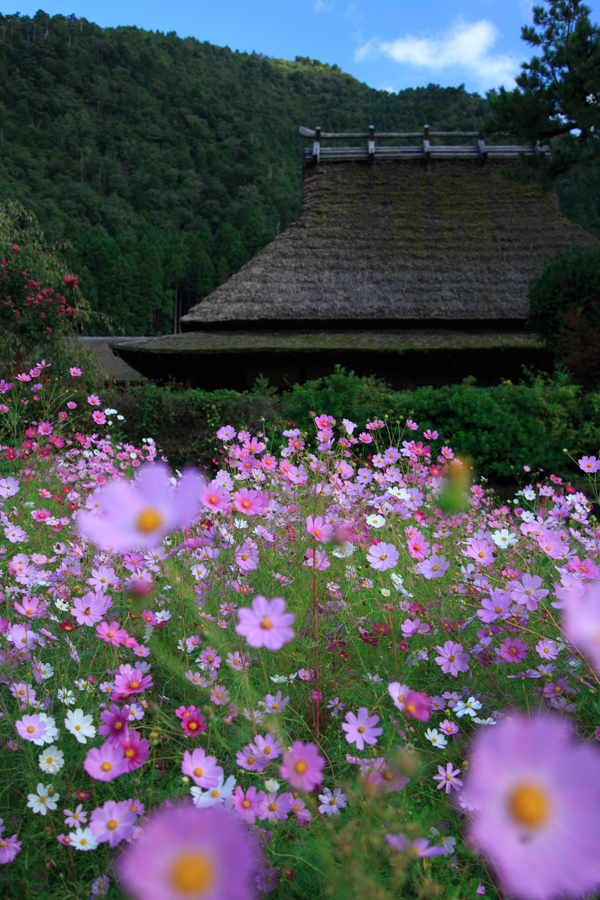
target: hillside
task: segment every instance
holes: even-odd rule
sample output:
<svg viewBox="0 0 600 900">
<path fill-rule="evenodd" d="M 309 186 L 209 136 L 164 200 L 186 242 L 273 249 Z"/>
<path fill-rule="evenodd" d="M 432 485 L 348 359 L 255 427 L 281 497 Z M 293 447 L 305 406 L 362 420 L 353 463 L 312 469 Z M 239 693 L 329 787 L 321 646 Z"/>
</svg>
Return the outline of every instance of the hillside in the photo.
<svg viewBox="0 0 600 900">
<path fill-rule="evenodd" d="M 0 198 L 16 198 L 37 214 L 49 242 L 65 242 L 61 249 L 93 308 L 110 316 L 122 334 L 170 333 L 179 316 L 228 277 L 300 214 L 302 141 L 297 135 L 297 124 L 320 124 L 327 130 L 355 129 L 373 122 L 381 130 L 414 130 L 426 123 L 446 129 L 476 129 L 487 117 L 487 101 L 460 88 L 442 88 L 432 85 L 392 95 L 369 88 L 338 68 L 300 57 L 292 62 L 236 52 L 193 39 L 130 27 L 103 28 L 77 17 L 50 16 L 40 11 L 34 17 L 0 16 Z M 563 211 L 600 236 L 598 189 L 589 190 L 589 175 L 579 173 L 564 181 L 561 193 Z M 97 333 L 106 332 L 106 324 L 98 323 Z"/>
</svg>

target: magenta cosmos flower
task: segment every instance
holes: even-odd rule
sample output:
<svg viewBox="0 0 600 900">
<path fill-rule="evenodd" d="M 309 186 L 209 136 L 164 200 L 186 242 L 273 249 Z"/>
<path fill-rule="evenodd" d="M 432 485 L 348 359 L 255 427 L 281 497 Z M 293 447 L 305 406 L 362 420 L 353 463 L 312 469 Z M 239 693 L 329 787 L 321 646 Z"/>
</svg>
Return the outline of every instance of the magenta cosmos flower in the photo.
<svg viewBox="0 0 600 900">
<path fill-rule="evenodd" d="M 280 776 L 284 779 L 294 788 L 300 790 L 311 791 L 321 782 L 325 759 L 320 755 L 318 747 L 312 743 L 304 744 L 300 741 L 294 741 L 290 750 L 285 752 L 279 770 Z"/>
<path fill-rule="evenodd" d="M 277 596 L 270 601 L 262 595 L 257 595 L 252 602 L 252 608 L 242 608 L 238 610 L 238 623 L 236 627 L 236 632 L 245 637 L 249 646 L 256 648 L 265 647 L 269 650 L 274 651 L 279 650 L 286 643 L 294 638 L 294 631 L 291 627 L 295 620 L 295 614 L 286 612 L 286 605 L 284 599 Z"/>
<path fill-rule="evenodd" d="M 250 900 L 254 895 L 253 883 L 258 861 L 255 843 L 242 823 L 232 814 L 217 806 L 199 809 L 189 803 L 169 809 L 163 809 L 156 813 L 145 826 L 142 836 L 123 853 L 117 862 L 117 874 L 129 893 L 137 900 Z"/>
<path fill-rule="evenodd" d="M 483 731 L 475 739 L 468 773 L 461 796 L 461 804 L 471 810 L 470 836 L 479 849 L 493 864 L 506 891 L 527 900 L 549 900 L 558 896 L 581 897 L 597 889 L 600 884 L 600 756 L 592 746 L 574 740 L 569 722 L 552 715 L 544 715 L 530 720 L 523 717 L 506 717 L 493 729 Z"/>
<path fill-rule="evenodd" d="M 101 547 L 119 552 L 148 549 L 157 546 L 169 532 L 176 531 L 191 523 L 200 514 L 201 508 L 199 497 L 204 481 L 199 472 L 192 469 L 187 470 L 174 488 L 171 482 L 171 471 L 165 464 L 147 464 L 141 467 L 135 481 L 115 480 L 94 494 L 92 499 L 96 502 L 97 512 L 82 514 L 77 520 L 78 530 L 84 538 Z"/>
<path fill-rule="evenodd" d="M 346 722 L 342 724 L 342 728 L 346 733 L 346 740 L 350 743 L 356 744 L 357 749 L 362 751 L 365 744 L 373 745 L 377 743 L 377 739 L 382 733 L 382 729 L 374 727 L 380 721 L 377 715 L 369 716 L 368 708 L 360 707 L 356 716 L 353 712 L 348 712 L 345 717 Z"/>
</svg>

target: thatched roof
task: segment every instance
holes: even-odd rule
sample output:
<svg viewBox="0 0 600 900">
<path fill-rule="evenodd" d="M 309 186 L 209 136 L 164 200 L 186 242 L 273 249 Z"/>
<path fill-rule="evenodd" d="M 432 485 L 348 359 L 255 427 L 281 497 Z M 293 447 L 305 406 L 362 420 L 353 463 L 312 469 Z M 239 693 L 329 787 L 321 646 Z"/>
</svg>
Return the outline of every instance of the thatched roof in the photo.
<svg viewBox="0 0 600 900">
<path fill-rule="evenodd" d="M 304 170 L 303 211 L 301 217 L 226 282 L 181 319 L 183 331 L 255 328 L 270 330 L 284 328 L 443 325 L 466 326 L 520 323 L 526 318 L 528 281 L 549 257 L 573 245 L 598 244 L 595 238 L 561 214 L 555 191 L 543 195 L 535 185 L 525 184 L 513 177 L 523 164 L 514 160 L 438 159 L 429 161 L 405 159 L 373 162 L 327 162 Z"/>
</svg>

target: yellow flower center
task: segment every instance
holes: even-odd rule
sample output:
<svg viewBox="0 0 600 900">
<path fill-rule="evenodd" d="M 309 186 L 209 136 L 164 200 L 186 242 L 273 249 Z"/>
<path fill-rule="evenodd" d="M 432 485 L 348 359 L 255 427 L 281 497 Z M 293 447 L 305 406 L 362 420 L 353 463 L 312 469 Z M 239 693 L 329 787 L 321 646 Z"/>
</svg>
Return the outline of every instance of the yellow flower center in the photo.
<svg viewBox="0 0 600 900">
<path fill-rule="evenodd" d="M 358 725 L 357 731 L 361 734 L 365 732 L 365 727 L 361 725 L 359 727 Z"/>
<path fill-rule="evenodd" d="M 198 726 L 198 724 L 194 721 L 192 721 L 188 726 L 190 730 L 197 730 Z"/>
<path fill-rule="evenodd" d="M 162 525 L 164 518 L 162 514 L 157 510 L 151 507 L 141 510 L 137 518 L 136 523 L 137 530 L 145 534 L 149 534 L 157 529 Z"/>
<path fill-rule="evenodd" d="M 519 825 L 529 828 L 538 828 L 546 822 L 550 813 L 550 804 L 547 792 L 537 785 L 525 782 L 514 789 L 508 799 L 508 806 L 510 814 Z"/>
<path fill-rule="evenodd" d="M 139 686 L 139 682 L 137 681 L 134 681 L 130 682 L 130 687 L 134 689 L 137 689 Z"/>
<path fill-rule="evenodd" d="M 201 768 L 197 768 L 193 770 L 194 777 L 195 776 L 199 778 L 202 777 L 203 773 L 203 769 Z"/>
<path fill-rule="evenodd" d="M 272 628 L 272 622 L 267 618 L 263 618 L 261 622 L 261 628 L 268 630 Z"/>
<path fill-rule="evenodd" d="M 295 772 L 299 774 L 304 774 L 307 770 L 308 767 L 306 762 L 304 760 L 300 760 L 295 763 L 294 768 Z"/>
<path fill-rule="evenodd" d="M 30 726 L 27 727 L 27 731 L 28 733 L 32 733 L 35 731 L 35 727 L 30 725 Z"/>
<path fill-rule="evenodd" d="M 277 811 L 277 807 L 276 803 L 270 803 L 268 807 L 268 809 L 273 812 Z"/>
<path fill-rule="evenodd" d="M 39 796 L 39 800 L 41 803 L 45 803 L 47 798 L 46 797 L 45 795 L 41 795 Z"/>
<path fill-rule="evenodd" d="M 114 633 L 113 631 L 109 631 L 108 633 L 107 631 L 107 636 L 112 638 L 113 636 L 114 638 Z"/>
<path fill-rule="evenodd" d="M 212 790 L 211 795 L 213 798 L 217 798 L 221 795 L 220 794 L 219 790 L 215 788 L 215 789 Z"/>
<path fill-rule="evenodd" d="M 112 765 L 109 761 L 105 761 L 101 766 L 102 771 L 107 772 L 108 772 L 112 769 Z M 127 752 L 126 750 L 126 754 L 127 756 Z"/>
<path fill-rule="evenodd" d="M 114 725 L 115 730 L 119 730 L 122 729 L 123 725 L 123 723 L 118 721 Z"/>
<path fill-rule="evenodd" d="M 250 803 L 248 800 L 244 800 L 241 805 L 242 805 L 243 808 L 246 809 L 250 808 Z"/>
<path fill-rule="evenodd" d="M 125 757 L 126 757 L 130 759 L 134 756 L 134 752 L 136 752 L 131 748 L 126 749 L 124 752 Z"/>
<path fill-rule="evenodd" d="M 118 827 L 118 823 L 116 820 L 112 819 L 107 822 L 107 828 L 110 830 L 114 830 Z"/>
<path fill-rule="evenodd" d="M 172 889 L 177 892 L 174 897 L 180 896 L 185 897 L 195 896 L 199 897 L 211 890 L 215 882 L 216 876 L 215 866 L 211 859 L 205 854 L 194 852 L 188 852 L 180 855 L 172 864 L 169 871 L 169 879 Z"/>
</svg>

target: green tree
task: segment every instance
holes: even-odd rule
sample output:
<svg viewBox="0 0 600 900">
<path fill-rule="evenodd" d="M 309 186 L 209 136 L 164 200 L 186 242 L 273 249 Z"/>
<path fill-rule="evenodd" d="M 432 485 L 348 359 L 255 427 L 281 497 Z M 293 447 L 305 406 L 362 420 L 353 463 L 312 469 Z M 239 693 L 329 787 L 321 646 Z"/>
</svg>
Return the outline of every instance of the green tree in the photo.
<svg viewBox="0 0 600 900">
<path fill-rule="evenodd" d="M 590 9 L 579 0 L 545 0 L 547 8 L 536 5 L 533 10 L 534 26 L 523 26 L 521 33 L 522 39 L 541 51 L 528 62 L 522 63 L 522 71 L 516 79 L 517 87 L 512 91 L 492 91 L 487 94 L 493 114 L 486 127 L 487 132 L 510 132 L 531 141 L 544 141 L 562 136 L 563 140 L 553 146 L 555 152 L 550 171 L 553 176 L 583 161 L 591 161 L 600 157 L 600 28 L 589 21 Z"/>
</svg>

